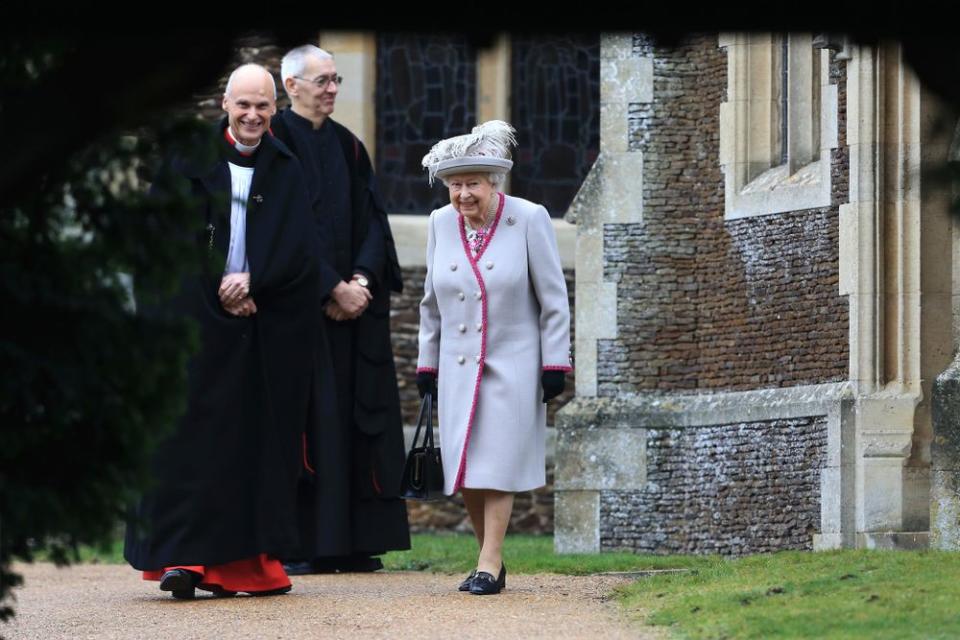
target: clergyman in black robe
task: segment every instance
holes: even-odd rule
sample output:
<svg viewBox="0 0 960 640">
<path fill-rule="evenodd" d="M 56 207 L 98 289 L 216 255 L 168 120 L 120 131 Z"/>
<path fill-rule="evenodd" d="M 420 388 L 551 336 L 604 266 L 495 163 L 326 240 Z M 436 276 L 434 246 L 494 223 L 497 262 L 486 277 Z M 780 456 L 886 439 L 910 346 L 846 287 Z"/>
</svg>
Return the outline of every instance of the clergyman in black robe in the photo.
<svg viewBox="0 0 960 640">
<path fill-rule="evenodd" d="M 128 525 L 124 553 L 128 562 L 177 598 L 192 598 L 196 587 L 224 596 L 243 591 L 261 595 L 288 592 L 291 584 L 279 561 L 300 549 L 295 500 L 297 482 L 303 468 L 302 439 L 315 390 L 315 343 L 321 311 L 318 301 L 320 246 L 302 168 L 289 149 L 266 132 L 275 109 L 275 86 L 269 72 L 257 65 L 244 65 L 233 72 L 223 99 L 227 116 L 211 134 L 219 137 L 220 157 L 205 167 L 180 159 L 153 184 L 157 193 L 179 186 L 189 188 L 198 203 L 194 230 L 206 270 L 187 279 L 168 310 L 194 319 L 199 327 L 200 348 L 188 364 L 188 404 L 174 434 L 159 447 L 154 462 L 155 483 L 141 501 Z"/>
<path fill-rule="evenodd" d="M 405 453 L 398 390 L 390 334 L 390 291 L 402 291 L 402 278 L 386 213 L 377 191 L 374 173 L 365 147 L 350 131 L 330 118 L 340 82 L 332 56 L 315 46 L 307 45 L 290 51 L 283 59 L 281 74 L 293 107 L 275 117 L 271 131 L 291 148 L 304 167 L 316 217 L 331 233 L 334 260 L 321 274 L 326 326 L 335 376 L 340 421 L 338 426 L 319 420 L 310 436 L 311 452 L 316 458 L 314 483 L 301 486 L 301 521 L 305 535 L 297 569 L 288 564 L 289 571 L 372 571 L 382 566 L 376 554 L 411 547 L 405 502 L 398 495 Z"/>
</svg>

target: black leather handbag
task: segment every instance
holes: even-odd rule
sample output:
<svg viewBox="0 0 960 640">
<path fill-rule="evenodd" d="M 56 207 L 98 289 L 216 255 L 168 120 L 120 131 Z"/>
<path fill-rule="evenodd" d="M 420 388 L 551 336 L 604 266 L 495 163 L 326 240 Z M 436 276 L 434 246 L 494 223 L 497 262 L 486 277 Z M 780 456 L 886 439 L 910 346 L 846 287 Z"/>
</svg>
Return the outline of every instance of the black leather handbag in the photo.
<svg viewBox="0 0 960 640">
<path fill-rule="evenodd" d="M 433 428 L 433 407 L 432 394 L 428 393 L 422 398 L 416 431 L 411 448 L 407 456 L 401 481 L 401 498 L 426 501 L 443 499 L 447 496 L 443 493 L 444 481 L 440 447 L 434 447 Z M 421 429 L 426 431 L 422 441 L 419 445 Z"/>
</svg>

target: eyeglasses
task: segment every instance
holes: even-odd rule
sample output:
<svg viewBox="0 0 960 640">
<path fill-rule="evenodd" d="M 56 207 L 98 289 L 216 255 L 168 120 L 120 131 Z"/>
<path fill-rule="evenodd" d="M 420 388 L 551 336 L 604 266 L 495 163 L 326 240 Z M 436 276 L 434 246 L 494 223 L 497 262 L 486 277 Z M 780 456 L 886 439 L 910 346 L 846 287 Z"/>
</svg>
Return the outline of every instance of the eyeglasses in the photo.
<svg viewBox="0 0 960 640">
<path fill-rule="evenodd" d="M 343 76 L 339 75 L 333 76 L 321 76 L 315 79 L 309 79 L 298 76 L 293 76 L 293 77 L 315 85 L 319 88 L 322 89 L 326 88 L 329 83 L 333 82 L 340 86 L 343 82 Z"/>
</svg>

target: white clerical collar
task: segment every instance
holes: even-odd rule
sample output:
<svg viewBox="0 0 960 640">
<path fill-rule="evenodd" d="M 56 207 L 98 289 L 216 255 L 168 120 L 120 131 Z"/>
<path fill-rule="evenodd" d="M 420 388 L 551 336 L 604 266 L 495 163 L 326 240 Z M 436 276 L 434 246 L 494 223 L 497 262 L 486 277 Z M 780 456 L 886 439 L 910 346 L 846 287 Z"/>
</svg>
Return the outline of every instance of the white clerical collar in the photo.
<svg viewBox="0 0 960 640">
<path fill-rule="evenodd" d="M 226 129 L 227 139 L 241 155 L 251 155 L 257 148 L 262 140 L 262 138 L 258 140 L 256 144 L 250 145 L 243 144 L 232 132 L 229 125 Z"/>
</svg>

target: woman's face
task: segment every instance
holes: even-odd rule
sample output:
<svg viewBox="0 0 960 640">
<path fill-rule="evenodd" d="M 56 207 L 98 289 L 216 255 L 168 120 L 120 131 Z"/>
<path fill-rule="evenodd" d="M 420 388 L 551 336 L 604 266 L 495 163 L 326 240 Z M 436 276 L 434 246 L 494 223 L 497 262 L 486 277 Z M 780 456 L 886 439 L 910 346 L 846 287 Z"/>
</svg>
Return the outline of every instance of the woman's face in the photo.
<svg viewBox="0 0 960 640">
<path fill-rule="evenodd" d="M 482 223 L 484 219 L 495 190 L 486 175 L 480 174 L 457 174 L 447 178 L 447 182 L 451 203 L 458 212 L 472 222 Z"/>
</svg>

